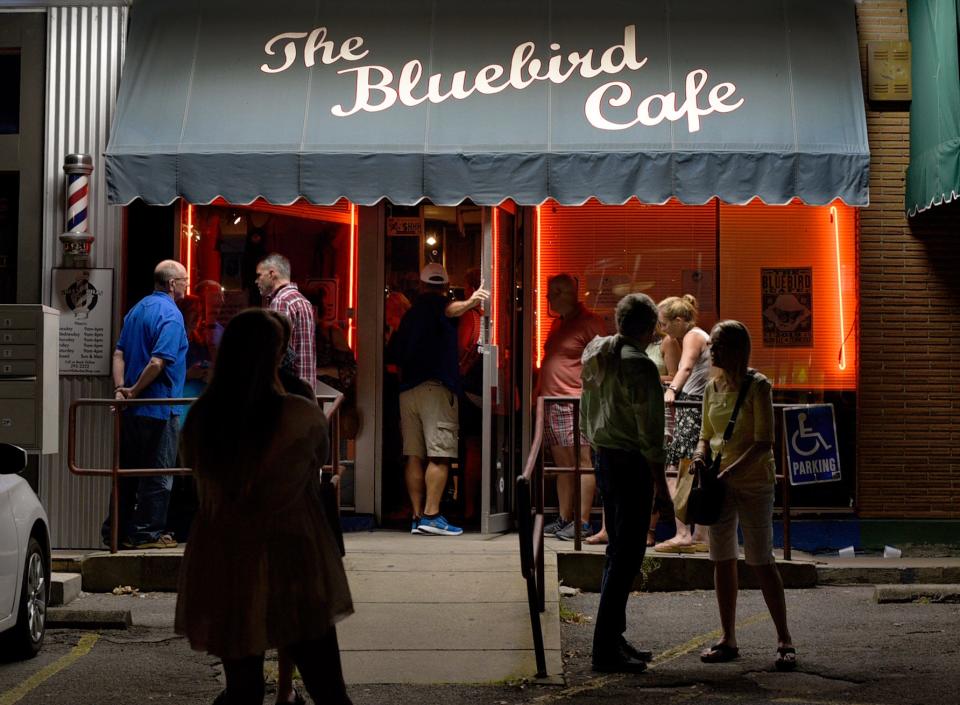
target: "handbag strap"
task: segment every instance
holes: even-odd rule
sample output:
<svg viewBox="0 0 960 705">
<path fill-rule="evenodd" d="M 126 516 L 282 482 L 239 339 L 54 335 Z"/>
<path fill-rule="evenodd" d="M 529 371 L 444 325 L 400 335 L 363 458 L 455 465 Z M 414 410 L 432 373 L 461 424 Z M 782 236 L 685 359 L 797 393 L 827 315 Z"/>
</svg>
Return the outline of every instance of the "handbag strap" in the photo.
<svg viewBox="0 0 960 705">
<path fill-rule="evenodd" d="M 743 402 L 756 373 L 752 370 L 748 370 L 741 385 L 737 399 L 732 414 L 722 437 L 725 444 L 732 436 L 737 418 Z"/>
</svg>

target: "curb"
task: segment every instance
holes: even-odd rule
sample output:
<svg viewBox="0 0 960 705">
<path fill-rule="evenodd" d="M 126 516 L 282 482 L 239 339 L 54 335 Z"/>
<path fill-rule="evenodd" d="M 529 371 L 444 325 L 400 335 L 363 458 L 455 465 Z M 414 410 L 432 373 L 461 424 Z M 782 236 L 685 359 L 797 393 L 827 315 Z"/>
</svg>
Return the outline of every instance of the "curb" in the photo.
<svg viewBox="0 0 960 705">
<path fill-rule="evenodd" d="M 183 555 L 181 551 L 160 550 L 144 552 L 127 551 L 113 555 L 106 553 L 98 553 L 87 556 L 81 564 L 82 588 L 85 592 L 109 592 L 119 585 L 129 585 L 137 587 L 142 591 L 157 592 L 176 592 L 179 570 Z"/>
<path fill-rule="evenodd" d="M 53 629 L 111 629 L 124 630 L 133 624 L 130 610 L 81 610 L 59 607 L 54 607 L 47 610 L 46 627 Z"/>
<path fill-rule="evenodd" d="M 874 567 L 870 566 L 856 567 L 851 566 L 837 567 L 818 565 L 817 570 L 819 582 L 824 585 L 841 585 L 862 584 L 879 585 L 960 584 L 960 566 L 906 566 Z"/>
<path fill-rule="evenodd" d="M 635 591 L 658 592 L 697 590 L 713 590 L 713 565 L 705 555 L 673 554 L 656 554 L 645 556 L 642 568 L 631 589 Z M 563 585 L 589 592 L 599 592 L 605 558 L 604 554 L 596 552 L 557 552 L 558 575 Z M 815 588 L 818 582 L 817 568 L 813 563 L 776 560 L 785 588 Z M 741 588 L 754 589 L 759 587 L 753 573 L 740 558 L 737 564 Z"/>
<path fill-rule="evenodd" d="M 917 602 L 944 603 L 960 603 L 960 584 L 918 584 L 916 585 L 884 585 L 876 587 L 874 597 L 878 604 Z"/>
</svg>

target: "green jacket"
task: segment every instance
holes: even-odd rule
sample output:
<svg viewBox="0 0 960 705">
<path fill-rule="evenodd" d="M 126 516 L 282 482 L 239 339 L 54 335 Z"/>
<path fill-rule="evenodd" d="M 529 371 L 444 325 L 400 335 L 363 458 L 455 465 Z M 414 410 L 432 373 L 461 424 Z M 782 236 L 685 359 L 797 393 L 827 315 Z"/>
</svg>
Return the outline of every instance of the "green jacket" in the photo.
<svg viewBox="0 0 960 705">
<path fill-rule="evenodd" d="M 582 389 L 580 423 L 581 431 L 594 447 L 641 452 L 650 463 L 662 463 L 664 459 L 664 427 L 665 417 L 663 391 L 657 367 L 637 345 L 622 335 L 594 338 L 586 347 L 582 356 Z"/>
</svg>

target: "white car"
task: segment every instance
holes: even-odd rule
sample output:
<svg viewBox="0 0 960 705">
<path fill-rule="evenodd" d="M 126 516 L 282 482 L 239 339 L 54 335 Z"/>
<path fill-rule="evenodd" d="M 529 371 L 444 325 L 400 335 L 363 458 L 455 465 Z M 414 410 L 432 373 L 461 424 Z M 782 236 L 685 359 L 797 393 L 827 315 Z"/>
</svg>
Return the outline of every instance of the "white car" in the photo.
<svg viewBox="0 0 960 705">
<path fill-rule="evenodd" d="M 0 442 L 0 655 L 3 659 L 30 658 L 38 653 L 44 640 L 51 571 L 49 528 L 47 516 L 38 498 L 26 480 L 18 475 L 26 466 L 27 457 L 24 449 Z"/>
</svg>

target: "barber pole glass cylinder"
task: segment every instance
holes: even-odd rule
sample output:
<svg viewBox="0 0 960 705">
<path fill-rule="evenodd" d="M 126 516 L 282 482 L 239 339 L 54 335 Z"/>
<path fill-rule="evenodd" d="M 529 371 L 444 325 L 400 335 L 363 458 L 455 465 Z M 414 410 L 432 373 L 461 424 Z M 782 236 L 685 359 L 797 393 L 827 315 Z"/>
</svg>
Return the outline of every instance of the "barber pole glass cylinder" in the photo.
<svg viewBox="0 0 960 705">
<path fill-rule="evenodd" d="M 86 154 L 69 154 L 65 157 L 63 168 L 66 175 L 65 202 L 65 232 L 59 236 L 63 249 L 64 266 L 89 266 L 90 249 L 95 238 L 89 232 L 89 177 L 93 170 L 93 161 L 91 156 Z"/>
</svg>

